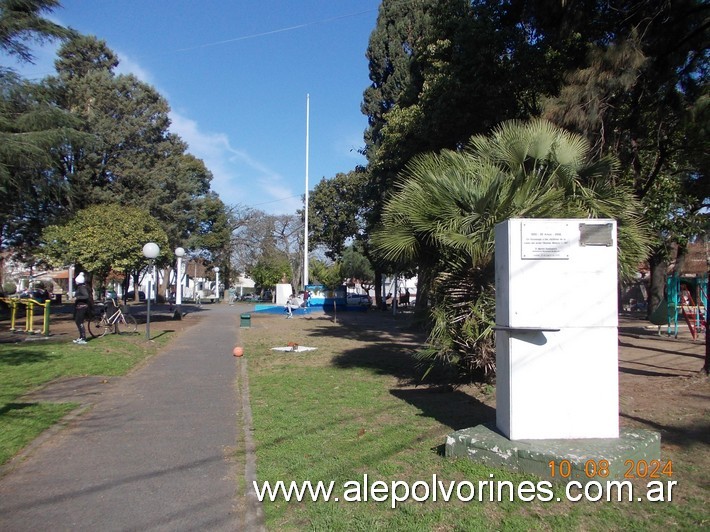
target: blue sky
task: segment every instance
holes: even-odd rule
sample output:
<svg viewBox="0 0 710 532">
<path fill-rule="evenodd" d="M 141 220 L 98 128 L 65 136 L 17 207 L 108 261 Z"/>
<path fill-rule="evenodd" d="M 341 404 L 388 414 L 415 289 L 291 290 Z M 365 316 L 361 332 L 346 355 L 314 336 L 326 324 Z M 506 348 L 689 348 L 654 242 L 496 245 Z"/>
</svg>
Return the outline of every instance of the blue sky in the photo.
<svg viewBox="0 0 710 532">
<path fill-rule="evenodd" d="M 62 7 L 49 16 L 55 21 L 104 40 L 120 59 L 119 73 L 132 73 L 153 86 L 170 102 L 172 129 L 189 144 L 189 152 L 203 160 L 214 175 L 212 187 L 227 205 L 248 205 L 275 214 L 293 213 L 302 206 L 301 196 L 305 191 L 306 135 L 306 96 L 310 94 L 309 179 L 310 190 L 324 177 L 329 178 L 365 162 L 357 150 L 362 147 L 367 120 L 360 110 L 363 92 L 369 83 L 366 50 L 370 34 L 375 26 L 379 0 L 104 0 L 62 0 Z M 53 73 L 54 47 L 38 48 L 36 64 L 20 69 L 28 78 L 39 78 Z"/>
</svg>

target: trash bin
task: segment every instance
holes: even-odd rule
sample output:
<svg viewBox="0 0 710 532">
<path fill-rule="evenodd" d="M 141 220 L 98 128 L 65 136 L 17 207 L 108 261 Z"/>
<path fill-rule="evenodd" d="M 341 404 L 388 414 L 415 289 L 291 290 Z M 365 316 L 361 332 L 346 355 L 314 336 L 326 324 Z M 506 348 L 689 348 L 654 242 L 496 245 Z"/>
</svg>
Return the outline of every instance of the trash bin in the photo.
<svg viewBox="0 0 710 532">
<path fill-rule="evenodd" d="M 250 326 L 251 320 L 251 316 L 249 313 L 245 313 L 240 315 L 240 328 L 249 328 Z"/>
</svg>

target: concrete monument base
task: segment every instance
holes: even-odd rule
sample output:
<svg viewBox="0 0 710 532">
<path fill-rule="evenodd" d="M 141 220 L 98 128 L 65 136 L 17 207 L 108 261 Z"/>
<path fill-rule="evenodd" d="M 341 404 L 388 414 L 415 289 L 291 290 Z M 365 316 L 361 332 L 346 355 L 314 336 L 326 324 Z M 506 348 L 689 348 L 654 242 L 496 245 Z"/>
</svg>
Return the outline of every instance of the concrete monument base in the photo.
<svg viewBox="0 0 710 532">
<path fill-rule="evenodd" d="M 547 480 L 563 482 L 570 480 L 584 481 L 589 480 L 623 480 L 629 476 L 649 475 L 654 465 L 651 461 L 660 461 L 660 433 L 643 429 L 620 429 L 620 438 L 548 439 L 511 441 L 490 425 L 480 425 L 475 427 L 459 430 L 447 436 L 445 448 L 446 457 L 465 457 L 489 466 L 507 469 L 516 472 L 533 474 Z M 636 470 L 642 469 L 647 466 L 649 472 Z"/>
</svg>

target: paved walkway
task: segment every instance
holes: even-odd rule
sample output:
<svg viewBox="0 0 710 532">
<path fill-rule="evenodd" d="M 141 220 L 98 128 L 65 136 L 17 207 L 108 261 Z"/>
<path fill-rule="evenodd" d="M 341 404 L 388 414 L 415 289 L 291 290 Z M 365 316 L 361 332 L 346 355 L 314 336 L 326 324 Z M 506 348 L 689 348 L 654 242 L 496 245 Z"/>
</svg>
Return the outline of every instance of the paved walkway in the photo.
<svg viewBox="0 0 710 532">
<path fill-rule="evenodd" d="M 231 352 L 238 335 L 239 313 L 228 305 L 211 305 L 205 308 L 209 315 L 135 373 L 108 387 L 90 411 L 83 413 L 78 420 L 35 449 L 30 458 L 19 464 L 0 481 L 0 531 L 55 530 L 59 531 L 194 530 L 226 531 L 259 529 L 260 520 L 251 507 L 247 509 L 246 496 L 235 493 L 245 475 L 243 445 L 244 383 L 236 380 L 245 378 L 244 359 L 235 359 Z M 238 449 L 242 457 L 240 465 L 232 459 Z M 247 473 L 251 467 L 247 455 Z"/>
</svg>

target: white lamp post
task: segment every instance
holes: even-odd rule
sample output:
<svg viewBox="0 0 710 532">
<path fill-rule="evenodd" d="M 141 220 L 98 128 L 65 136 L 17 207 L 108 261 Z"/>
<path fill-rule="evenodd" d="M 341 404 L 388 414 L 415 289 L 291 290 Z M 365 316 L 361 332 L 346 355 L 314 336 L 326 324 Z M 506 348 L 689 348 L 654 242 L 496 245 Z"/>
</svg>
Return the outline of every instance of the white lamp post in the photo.
<svg viewBox="0 0 710 532">
<path fill-rule="evenodd" d="M 216 298 L 216 302 L 219 303 L 219 271 L 220 271 L 219 267 L 214 267 L 214 271 L 216 276 L 215 291 Z"/>
<path fill-rule="evenodd" d="M 181 247 L 177 247 L 174 252 L 177 258 L 176 288 L 176 309 L 174 315 L 174 319 L 181 319 L 182 288 L 182 258 L 185 254 L 185 250 Z"/>
<path fill-rule="evenodd" d="M 150 340 L 150 310 L 151 294 L 152 268 L 155 260 L 158 256 L 160 252 L 159 246 L 153 242 L 149 242 L 143 246 L 142 252 L 149 262 L 150 271 L 148 281 L 147 308 L 146 335 L 146 340 Z"/>
</svg>

